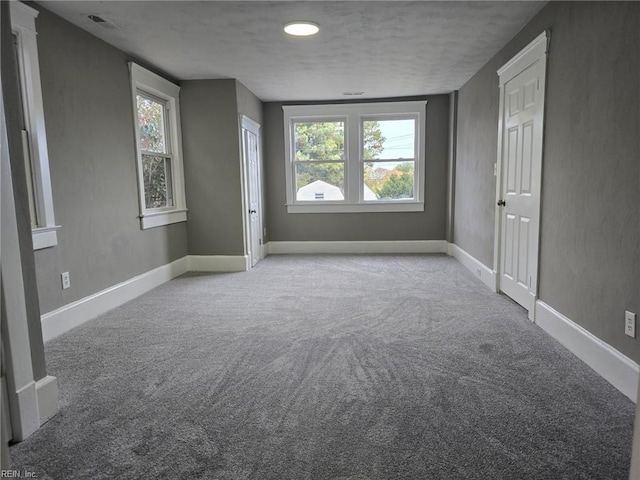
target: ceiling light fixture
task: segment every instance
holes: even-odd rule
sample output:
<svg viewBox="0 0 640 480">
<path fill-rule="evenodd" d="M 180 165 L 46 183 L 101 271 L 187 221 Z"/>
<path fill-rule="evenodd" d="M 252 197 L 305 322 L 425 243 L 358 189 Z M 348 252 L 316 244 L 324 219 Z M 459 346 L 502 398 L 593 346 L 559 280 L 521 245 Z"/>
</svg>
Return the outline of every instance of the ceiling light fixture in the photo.
<svg viewBox="0 0 640 480">
<path fill-rule="evenodd" d="M 284 31 L 288 34 L 294 36 L 309 36 L 314 35 L 319 32 L 319 25 L 315 23 L 307 21 L 295 21 L 287 23 L 284 27 Z"/>
</svg>

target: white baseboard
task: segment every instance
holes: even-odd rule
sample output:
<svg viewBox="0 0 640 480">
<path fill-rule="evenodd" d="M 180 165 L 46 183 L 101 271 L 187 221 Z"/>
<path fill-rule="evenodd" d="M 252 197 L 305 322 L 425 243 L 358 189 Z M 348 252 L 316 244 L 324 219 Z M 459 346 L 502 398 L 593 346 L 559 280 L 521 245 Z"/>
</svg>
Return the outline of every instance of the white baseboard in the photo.
<svg viewBox="0 0 640 480">
<path fill-rule="evenodd" d="M 533 300 L 536 307 L 529 310 L 531 319 L 550 335 L 614 386 L 633 401 L 637 402 L 640 371 L 639 365 L 574 322 L 540 300 Z M 496 272 L 483 264 L 468 253 L 456 245 L 449 243 L 447 247 L 447 254 L 452 256 L 473 273 L 493 291 L 497 291 L 497 283 Z"/>
<path fill-rule="evenodd" d="M 58 382 L 56 376 L 47 376 L 36 382 L 36 386 L 39 415 L 39 424 L 42 425 L 57 414 L 59 410 L 59 397 Z"/>
<path fill-rule="evenodd" d="M 481 280 L 486 285 L 493 291 L 497 291 L 496 284 L 496 272 L 491 269 L 472 256 L 464 250 L 452 243 L 447 243 L 447 254 L 453 257 Z"/>
<path fill-rule="evenodd" d="M 268 243 L 268 254 L 364 254 L 387 253 L 401 254 L 404 253 L 446 253 L 446 241 L 442 240 L 417 240 L 413 241 L 299 241 L 281 241 Z"/>
<path fill-rule="evenodd" d="M 189 255 L 115 285 L 41 316 L 43 334 L 43 338 L 45 342 L 139 296 L 168 281 L 189 271 L 226 272 L 248 271 L 248 256 L 197 256 Z"/>
<path fill-rule="evenodd" d="M 41 317 L 42 323 L 43 338 L 45 342 L 108 311 L 125 303 L 174 278 L 187 272 L 189 268 L 189 260 L 187 256 L 142 274 L 69 304 L 51 312 L 46 313 Z"/>
<path fill-rule="evenodd" d="M 40 428 L 36 384 L 33 380 L 20 389 L 13 395 L 9 394 L 11 419 L 13 438 L 14 441 L 23 441 Z M 14 401 L 11 401 L 12 397 Z"/>
<path fill-rule="evenodd" d="M 637 403 L 638 387 L 640 372 L 640 366 L 617 350 L 543 302 L 539 300 L 536 303 L 536 322 L 542 329 L 559 342 L 629 398 Z"/>
<path fill-rule="evenodd" d="M 7 397 L 2 400 L 9 400 L 10 406 L 9 410 L 11 418 L 10 423 L 11 436 L 14 441 L 23 441 L 38 430 L 44 423 L 56 415 L 59 410 L 59 395 L 57 378 L 53 376 L 47 376 L 37 382 L 32 380 L 12 395 L 5 391 Z M 3 389 L 8 387 L 4 382 L 3 376 Z M 4 421 L 9 420 L 3 417 Z"/>
<path fill-rule="evenodd" d="M 248 256 L 234 256 L 214 255 L 210 256 L 198 255 L 188 255 L 188 271 L 209 272 L 239 272 L 246 271 L 250 269 Z"/>
</svg>

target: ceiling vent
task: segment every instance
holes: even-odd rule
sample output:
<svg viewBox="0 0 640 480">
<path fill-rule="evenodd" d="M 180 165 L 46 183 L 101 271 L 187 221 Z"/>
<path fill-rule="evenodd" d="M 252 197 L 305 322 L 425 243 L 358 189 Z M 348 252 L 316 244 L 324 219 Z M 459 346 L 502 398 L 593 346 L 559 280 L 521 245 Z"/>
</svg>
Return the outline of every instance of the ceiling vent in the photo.
<svg viewBox="0 0 640 480">
<path fill-rule="evenodd" d="M 106 29 L 110 30 L 121 29 L 121 27 L 109 20 L 108 20 L 101 16 L 94 14 L 90 14 L 86 17 L 94 23 Z"/>
<path fill-rule="evenodd" d="M 348 96 L 360 96 L 364 94 L 364 92 L 362 91 L 350 91 L 346 92 L 343 92 L 343 95 Z"/>
</svg>

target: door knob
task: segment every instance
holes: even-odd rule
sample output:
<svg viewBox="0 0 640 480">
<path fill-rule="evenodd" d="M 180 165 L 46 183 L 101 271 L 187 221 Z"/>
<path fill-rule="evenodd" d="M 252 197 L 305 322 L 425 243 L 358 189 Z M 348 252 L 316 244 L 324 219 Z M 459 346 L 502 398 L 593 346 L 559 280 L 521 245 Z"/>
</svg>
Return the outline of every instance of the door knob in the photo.
<svg viewBox="0 0 640 480">
<path fill-rule="evenodd" d="M 499 200 L 497 203 L 498 206 L 506 206 L 506 201 L 504 200 Z"/>
<path fill-rule="evenodd" d="M 250 208 L 249 213 L 252 214 L 257 213 L 257 211 L 255 210 L 251 210 Z"/>
</svg>

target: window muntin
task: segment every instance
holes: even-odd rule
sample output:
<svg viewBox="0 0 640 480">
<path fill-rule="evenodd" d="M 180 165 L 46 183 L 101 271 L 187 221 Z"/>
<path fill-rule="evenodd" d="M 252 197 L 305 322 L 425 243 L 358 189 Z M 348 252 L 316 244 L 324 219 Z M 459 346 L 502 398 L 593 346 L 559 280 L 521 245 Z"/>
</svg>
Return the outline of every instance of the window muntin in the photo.
<svg viewBox="0 0 640 480">
<path fill-rule="evenodd" d="M 141 228 L 145 229 L 177 222 L 186 221 L 186 207 L 182 158 L 179 110 L 179 87 L 134 63 L 130 63 L 133 105 L 136 139 L 136 148 Z"/>
<path fill-rule="evenodd" d="M 325 120 L 293 122 L 292 127 L 294 142 L 294 162 L 296 197 L 297 201 L 324 201 L 344 202 L 345 158 L 345 119 Z"/>
<path fill-rule="evenodd" d="M 424 177 L 425 101 L 358 104 L 283 106 L 285 125 L 285 147 L 287 191 L 287 209 L 289 213 L 395 211 L 424 211 Z M 334 132 L 337 120 L 343 120 L 344 149 L 333 148 L 341 142 L 327 142 L 333 136 L 325 134 L 329 123 Z M 310 125 L 314 126 L 316 131 L 326 131 L 324 136 L 316 135 L 310 149 L 305 133 Z"/>
</svg>

